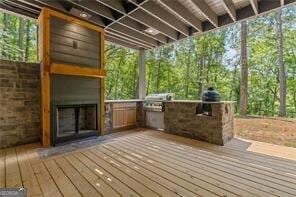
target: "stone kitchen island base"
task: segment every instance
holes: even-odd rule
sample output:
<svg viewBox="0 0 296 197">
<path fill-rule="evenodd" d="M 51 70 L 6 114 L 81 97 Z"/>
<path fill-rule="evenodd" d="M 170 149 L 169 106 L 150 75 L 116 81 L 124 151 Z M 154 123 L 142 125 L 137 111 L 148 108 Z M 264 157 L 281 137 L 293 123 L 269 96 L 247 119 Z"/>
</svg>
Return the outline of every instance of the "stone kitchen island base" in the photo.
<svg viewBox="0 0 296 197">
<path fill-rule="evenodd" d="M 165 132 L 182 136 L 200 140 L 219 145 L 223 145 L 233 138 L 234 133 L 233 122 L 233 102 L 229 102 L 227 101 L 207 103 L 199 101 L 179 101 L 170 101 L 164 102 L 164 118 Z M 209 104 L 212 109 L 212 116 L 208 116 L 200 114 L 197 114 L 197 108 L 203 104 Z"/>
</svg>

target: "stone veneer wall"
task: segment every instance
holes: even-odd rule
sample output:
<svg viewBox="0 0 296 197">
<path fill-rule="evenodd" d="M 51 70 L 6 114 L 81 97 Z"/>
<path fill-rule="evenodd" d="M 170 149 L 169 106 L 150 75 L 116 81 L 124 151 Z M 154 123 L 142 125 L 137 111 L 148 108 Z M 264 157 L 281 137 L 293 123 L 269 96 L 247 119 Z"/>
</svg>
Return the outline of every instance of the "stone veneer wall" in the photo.
<svg viewBox="0 0 296 197">
<path fill-rule="evenodd" d="M 111 103 L 105 103 L 105 118 L 104 116 L 105 129 L 104 134 L 108 134 L 112 133 L 113 122 L 112 121 L 113 114 L 112 113 L 113 104 Z"/>
<path fill-rule="evenodd" d="M 137 107 L 136 111 L 137 110 L 136 122 L 136 126 L 141 128 L 145 128 L 146 126 L 146 112 L 144 110 L 143 103 L 142 101 L 138 101 L 136 107 Z"/>
<path fill-rule="evenodd" d="M 40 113 L 40 74 L 40 65 L 36 63 L 25 63 L 0 60 L 0 148 L 21 144 L 39 141 L 41 132 Z"/>
<path fill-rule="evenodd" d="M 231 139 L 232 139 L 234 134 L 233 129 L 233 109 L 231 103 L 218 103 L 212 104 L 212 116 L 196 115 L 196 108 L 199 103 L 189 102 L 166 102 L 165 105 L 164 121 L 165 127 L 165 132 L 175 134 L 208 142 L 220 145 L 223 145 Z"/>
</svg>

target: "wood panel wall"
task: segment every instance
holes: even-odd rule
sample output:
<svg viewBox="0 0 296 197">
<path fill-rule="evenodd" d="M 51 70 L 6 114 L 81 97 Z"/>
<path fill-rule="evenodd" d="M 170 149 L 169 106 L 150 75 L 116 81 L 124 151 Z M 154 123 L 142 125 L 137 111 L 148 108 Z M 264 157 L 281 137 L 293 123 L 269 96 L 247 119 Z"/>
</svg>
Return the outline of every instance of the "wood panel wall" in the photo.
<svg viewBox="0 0 296 197">
<path fill-rule="evenodd" d="M 41 98 L 42 130 L 42 142 L 43 146 L 47 147 L 51 146 L 51 127 L 50 123 L 51 111 L 50 112 L 51 96 L 50 87 L 52 75 L 57 74 L 79 76 L 90 77 L 99 79 L 98 91 L 100 94 L 100 106 L 99 121 L 101 134 L 104 134 L 104 94 L 105 90 L 104 81 L 105 72 L 104 67 L 104 31 L 102 28 L 82 20 L 47 8 L 43 8 L 38 19 L 38 44 L 39 52 L 38 54 L 41 65 Z M 77 45 L 75 50 L 73 50 L 73 41 L 75 41 Z"/>
<path fill-rule="evenodd" d="M 100 57 L 98 45 L 100 41 L 100 32 L 82 27 L 83 26 L 70 22 L 68 22 L 62 19 L 53 16 L 51 19 L 50 30 L 51 28 L 50 37 L 50 41 L 51 49 L 50 47 L 51 59 L 52 62 L 61 63 L 66 63 L 79 66 L 82 65 L 94 68 L 98 68 L 100 65 Z M 72 49 L 76 46 L 75 50 Z"/>
</svg>

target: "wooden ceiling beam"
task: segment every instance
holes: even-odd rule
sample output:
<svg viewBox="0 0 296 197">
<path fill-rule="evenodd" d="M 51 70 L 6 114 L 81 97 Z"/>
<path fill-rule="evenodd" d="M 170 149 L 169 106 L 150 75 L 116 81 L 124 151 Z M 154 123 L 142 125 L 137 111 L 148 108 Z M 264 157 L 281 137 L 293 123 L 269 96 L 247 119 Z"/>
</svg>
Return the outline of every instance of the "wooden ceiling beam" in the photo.
<svg viewBox="0 0 296 197">
<path fill-rule="evenodd" d="M 112 28 L 108 28 L 115 31 L 120 32 L 126 35 L 127 36 L 131 36 L 138 40 L 139 41 L 147 44 L 148 45 L 156 47 L 158 46 L 158 42 L 155 40 L 140 33 L 134 31 L 118 23 L 114 23 L 112 26 Z"/>
<path fill-rule="evenodd" d="M 117 24 L 110 28 L 115 31 L 120 32 L 126 35 L 127 36 L 131 35 L 135 37 L 133 38 L 136 39 L 150 47 L 157 47 L 158 45 L 158 41 L 157 41 L 138 32 L 134 31 L 131 29 L 123 25 Z M 99 15 L 95 14 L 94 14 L 88 19 L 89 21 L 99 25 L 101 26 L 105 26 L 104 22 L 103 21 Z M 44 4 L 51 7 L 55 7 L 55 6 L 59 7 L 61 11 L 65 12 L 69 13 L 68 12 L 65 8 L 60 5 L 57 5 L 58 2 L 48 1 L 44 0 L 43 1 L 39 0 L 42 4 L 45 1 L 46 1 Z M 91 8 L 85 4 L 81 8 L 85 9 L 89 11 L 90 11 Z M 107 11 L 108 10 L 105 10 L 105 14 Z M 98 2 L 93 2 L 96 3 Z"/>
<path fill-rule="evenodd" d="M 11 6 L 0 1 L 0 10 L 10 14 L 13 14 L 18 16 L 22 16 L 26 18 L 26 17 L 29 18 L 35 18 L 35 19 L 39 16 L 35 14 L 19 8 L 17 8 L 13 6 Z"/>
<path fill-rule="evenodd" d="M 72 0 L 66 0 L 69 2 L 80 7 L 82 7 L 94 13 L 102 16 L 110 20 L 114 21 L 115 19 L 111 11 L 108 7 L 102 5 L 95 1 L 79 1 L 79 2 Z"/>
<path fill-rule="evenodd" d="M 119 13 L 126 14 L 127 14 L 127 13 L 122 3 L 118 0 L 96 0 L 96 1 L 101 3 L 108 7 L 109 7 L 119 12 Z"/>
<path fill-rule="evenodd" d="M 39 0 L 35 0 L 42 4 L 44 5 L 42 6 L 53 8 L 58 10 L 64 13 L 69 14 L 69 11 L 58 1 Z M 96 15 L 92 15 L 88 20 L 89 22 L 93 23 L 102 27 L 106 26 L 105 25 L 101 17 Z M 83 10 L 81 11 L 83 11 L 87 10 L 85 9 Z"/>
<path fill-rule="evenodd" d="M 27 5 L 41 9 L 42 8 L 42 4 L 39 3 L 34 0 L 18 0 L 16 1 L 21 2 Z"/>
<path fill-rule="evenodd" d="M 108 29 L 110 30 L 106 30 L 106 35 L 116 37 L 118 39 L 122 40 L 122 41 L 130 43 L 134 45 L 141 46 L 143 48 L 145 48 L 150 49 L 154 47 L 144 44 L 143 43 L 136 40 L 132 37 L 127 36 L 123 34 L 122 34 L 119 32 L 112 30 Z"/>
<path fill-rule="evenodd" d="M 285 0 L 280 0 L 281 4 L 281 6 L 284 6 L 285 4 Z"/>
<path fill-rule="evenodd" d="M 144 24 L 149 27 L 152 27 L 173 40 L 178 40 L 178 35 L 176 31 L 162 22 L 152 16 L 144 11 L 139 9 L 139 10 L 136 11 L 128 15 L 130 16 L 130 17 L 139 22 Z"/>
<path fill-rule="evenodd" d="M 157 40 L 158 41 L 162 43 L 166 43 L 167 41 L 166 37 L 160 34 L 155 35 L 151 35 L 143 31 L 147 29 L 147 26 L 134 20 L 128 16 L 127 16 L 118 21 L 117 23 L 130 27 L 147 36 Z"/>
<path fill-rule="evenodd" d="M 105 37 L 106 41 L 107 41 L 120 46 L 122 47 L 138 50 L 141 48 L 142 48 L 144 47 L 139 46 L 128 41 L 126 41 L 119 39 L 118 38 L 111 35 L 106 35 Z M 147 48 L 143 48 L 145 49 L 147 49 Z"/>
<path fill-rule="evenodd" d="M 161 0 L 160 3 L 168 9 L 175 13 L 178 17 L 183 19 L 184 20 L 189 24 L 196 30 L 201 32 L 202 30 L 202 24 L 201 20 L 197 18 L 186 9 L 182 4 L 177 1 L 167 0 Z"/>
<path fill-rule="evenodd" d="M 141 9 L 148 13 L 162 22 L 173 29 L 181 33 L 186 36 L 188 36 L 190 35 L 188 27 L 180 21 L 173 15 L 166 10 L 164 9 L 153 1 L 147 1 L 147 2 L 141 5 L 140 6 Z"/>
<path fill-rule="evenodd" d="M 256 15 L 260 14 L 259 13 L 258 2 L 258 0 L 250 0 L 250 3 L 255 14 Z"/>
<path fill-rule="evenodd" d="M 167 42 L 165 37 L 160 35 L 158 36 L 153 36 L 146 33 L 143 31 L 148 28 L 144 25 L 130 18 L 126 18 L 129 16 L 124 17 L 122 20 L 118 21 L 115 20 L 118 20 L 113 16 L 112 12 L 109 7 L 107 7 L 103 4 L 101 4 L 95 1 L 84 1 L 78 2 L 71 0 L 67 0 L 77 6 L 84 8 L 95 14 L 105 17 L 111 21 L 115 21 L 117 22 L 113 24 L 119 23 L 124 26 L 141 34 L 145 36 L 153 42 L 153 43 L 156 42 L 151 40 L 152 39 L 156 40 L 159 42 L 163 43 Z M 109 28 L 108 26 L 107 24 L 107 28 Z"/>
<path fill-rule="evenodd" d="M 57 9 L 63 12 L 68 12 L 59 1 L 55 1 L 39 0 L 34 0 L 37 2 L 43 5 L 44 6 L 46 6 Z"/>
<path fill-rule="evenodd" d="M 37 15 L 39 15 L 40 10 L 37 9 L 39 8 L 29 6 L 20 2 L 8 0 L 7 2 L 7 0 L 3 2 L 5 3 L 16 8 L 17 8 L 27 11 L 31 13 L 33 13 Z"/>
<path fill-rule="evenodd" d="M 196 7 L 207 20 L 211 22 L 211 23 L 214 27 L 218 27 L 218 17 L 215 13 L 207 4 L 204 0 L 192 0 L 192 1 Z"/>
<path fill-rule="evenodd" d="M 227 12 L 232 19 L 234 21 L 238 20 L 236 18 L 236 10 L 233 4 L 232 0 L 221 0 L 224 7 Z"/>
<path fill-rule="evenodd" d="M 122 18 L 107 26 L 107 29 L 112 28 L 113 24 L 118 23 L 122 22 L 120 21 L 125 21 L 125 25 L 129 25 L 126 22 L 126 18 L 128 17 L 146 26 L 151 27 L 157 30 L 166 36 L 173 40 L 177 40 L 177 33 L 171 32 L 175 30 L 173 29 L 168 29 L 163 27 L 167 26 L 167 25 L 159 21 L 149 14 L 140 9 L 141 5 L 147 2 L 147 0 L 145 0 L 139 4 L 135 1 L 131 1 L 129 0 L 133 5 L 137 6 L 135 9 L 128 13 L 124 10 L 124 6 L 122 5 L 117 1 L 101 0 L 96 0 L 99 2 L 119 12 L 124 15 Z M 162 43 L 166 43 L 166 40 L 169 40 L 163 36 L 159 35 L 156 36 L 152 36 L 154 37 L 159 41 Z"/>
</svg>

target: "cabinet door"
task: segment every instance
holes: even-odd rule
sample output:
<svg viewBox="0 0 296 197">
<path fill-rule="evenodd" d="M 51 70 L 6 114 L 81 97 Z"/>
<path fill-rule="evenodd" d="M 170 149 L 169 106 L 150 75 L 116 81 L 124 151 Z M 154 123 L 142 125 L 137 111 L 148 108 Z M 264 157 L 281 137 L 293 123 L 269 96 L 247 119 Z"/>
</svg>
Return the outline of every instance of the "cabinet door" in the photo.
<svg viewBox="0 0 296 197">
<path fill-rule="evenodd" d="M 125 125 L 127 126 L 136 125 L 136 109 L 134 108 L 126 108 L 125 113 Z"/>
<path fill-rule="evenodd" d="M 125 113 L 125 109 L 121 108 L 122 109 L 113 109 L 113 128 L 117 128 L 124 127 L 125 125 L 125 117 L 124 119 Z"/>
</svg>

